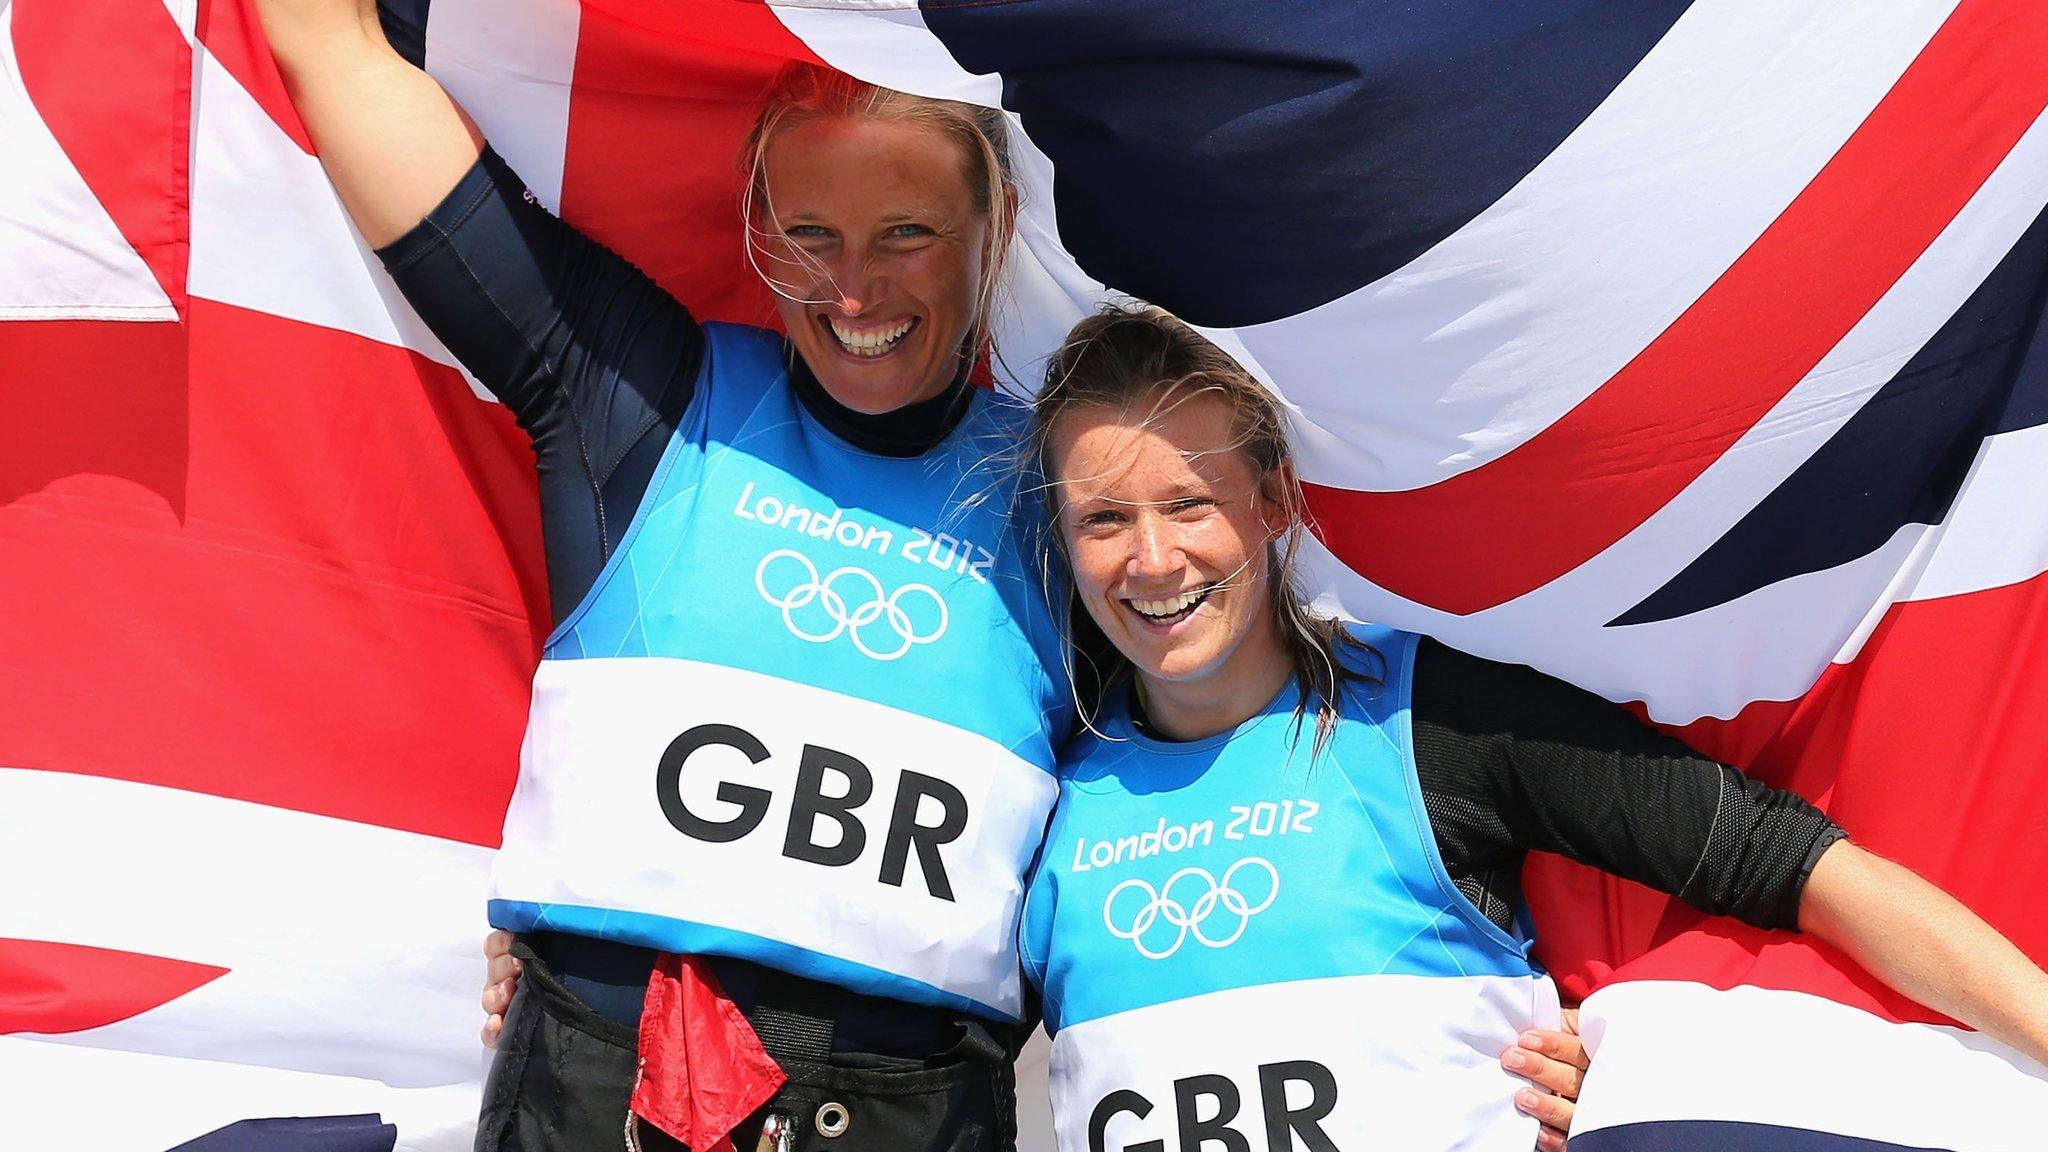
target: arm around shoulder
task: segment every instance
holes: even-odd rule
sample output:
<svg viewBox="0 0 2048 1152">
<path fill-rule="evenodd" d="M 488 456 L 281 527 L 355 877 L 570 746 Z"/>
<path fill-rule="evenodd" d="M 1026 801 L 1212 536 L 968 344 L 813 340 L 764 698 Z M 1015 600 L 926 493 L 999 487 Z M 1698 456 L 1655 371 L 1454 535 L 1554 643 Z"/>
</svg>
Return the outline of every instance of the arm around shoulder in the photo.
<svg viewBox="0 0 2048 1152">
<path fill-rule="evenodd" d="M 1820 856 L 1800 896 L 1799 929 L 1841 950 L 1892 988 L 1937 1011 L 2021 1050 L 2035 1060 L 2048 1065 L 2048 975 L 1994 928 L 1942 890 L 1903 867 L 1845 841 L 1837 841 Z"/>
<path fill-rule="evenodd" d="M 386 41 L 373 0 L 257 0 L 259 15 L 289 93 L 326 170 L 356 226 L 371 247 L 383 247 L 400 237 L 439 203 L 479 156 L 483 136 L 436 81 L 399 55 Z"/>
</svg>

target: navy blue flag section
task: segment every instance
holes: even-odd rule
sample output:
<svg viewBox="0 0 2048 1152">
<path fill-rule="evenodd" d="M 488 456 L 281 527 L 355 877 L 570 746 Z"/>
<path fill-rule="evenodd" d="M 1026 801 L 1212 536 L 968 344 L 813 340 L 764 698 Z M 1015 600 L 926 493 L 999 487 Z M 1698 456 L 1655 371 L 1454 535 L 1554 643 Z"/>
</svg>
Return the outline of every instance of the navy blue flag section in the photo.
<svg viewBox="0 0 2048 1152">
<path fill-rule="evenodd" d="M 1377 0 L 1337 4 L 1314 0 L 1222 5 L 1156 0 L 1111 5 L 1072 0 L 997 5 L 929 0 L 920 5 L 926 24 L 964 69 L 1002 76 L 1002 102 L 1052 163 L 1059 238 L 1087 275 L 1209 327 L 1245 327 L 1308 312 L 1400 269 L 1467 224 L 1521 181 L 1600 105 L 1689 6 L 1680 0 L 1618 6 L 1587 0 L 1532 5 L 1453 0 L 1416 4 Z"/>
<path fill-rule="evenodd" d="M 375 1115 L 345 1116 L 254 1119 L 240 1121 L 177 1146 L 168 1152 L 393 1152 L 398 1130 Z"/>
<path fill-rule="evenodd" d="M 1722 1152 L 1931 1152 L 1924 1146 L 1912 1146 L 1791 1127 L 1722 1121 L 1685 1121 L 1673 1120 L 1604 1129 L 1572 1137 L 1570 1147 L 1591 1152 L 1697 1152 L 1706 1148 Z"/>
</svg>

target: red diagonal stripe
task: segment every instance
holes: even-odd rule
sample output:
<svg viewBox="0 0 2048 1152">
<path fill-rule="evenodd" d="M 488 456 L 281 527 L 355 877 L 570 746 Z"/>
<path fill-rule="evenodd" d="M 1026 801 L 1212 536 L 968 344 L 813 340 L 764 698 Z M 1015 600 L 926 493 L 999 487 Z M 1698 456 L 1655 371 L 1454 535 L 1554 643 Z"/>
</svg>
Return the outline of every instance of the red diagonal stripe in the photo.
<svg viewBox="0 0 2048 1152">
<path fill-rule="evenodd" d="M 182 315 L 189 248 L 189 167 L 192 54 L 161 0 L 103 0 L 90 4 L 67 0 L 16 0 L 13 6 L 13 40 L 24 87 L 50 131 L 124 237 L 141 256 Z"/>
<path fill-rule="evenodd" d="M 1380 494 L 1309 485 L 1324 541 L 1353 569 L 1396 594 L 1463 615 L 1501 604 L 1565 574 L 1621 539 L 1676 496 L 1786 395 L 1892 286 L 1964 206 L 2048 104 L 2048 5 L 2035 0 L 1965 0 L 1839 152 L 1748 250 L 1647 349 L 1553 426 L 1493 463 L 1424 489 Z"/>
<path fill-rule="evenodd" d="M 66 943 L 0 938 L 0 1033 L 60 1034 L 80 1031 L 118 1022 L 167 1003 L 227 973 L 230 969 L 162 957 Z"/>
</svg>

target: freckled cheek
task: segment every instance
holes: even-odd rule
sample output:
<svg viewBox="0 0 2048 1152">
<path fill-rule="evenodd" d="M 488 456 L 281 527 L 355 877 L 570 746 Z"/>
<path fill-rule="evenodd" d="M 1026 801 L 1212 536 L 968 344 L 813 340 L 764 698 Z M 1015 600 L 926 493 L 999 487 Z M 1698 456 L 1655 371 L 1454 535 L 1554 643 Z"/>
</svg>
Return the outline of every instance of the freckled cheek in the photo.
<svg viewBox="0 0 2048 1152">
<path fill-rule="evenodd" d="M 1171 538 L 1172 543 L 1183 553 L 1199 563 L 1214 564 L 1222 561 L 1236 551 L 1233 535 L 1226 526 L 1219 525 L 1212 521 L 1204 521 L 1196 524 L 1182 526 Z"/>
</svg>

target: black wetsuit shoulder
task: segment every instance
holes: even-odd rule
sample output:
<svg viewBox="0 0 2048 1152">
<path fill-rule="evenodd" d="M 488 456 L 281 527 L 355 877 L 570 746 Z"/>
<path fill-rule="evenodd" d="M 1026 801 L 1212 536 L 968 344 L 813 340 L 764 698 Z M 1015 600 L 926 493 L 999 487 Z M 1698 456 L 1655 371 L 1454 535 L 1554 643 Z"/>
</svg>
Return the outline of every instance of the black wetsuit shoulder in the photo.
<svg viewBox="0 0 2048 1152">
<path fill-rule="evenodd" d="M 509 409 L 531 439 L 535 451 L 554 618 L 559 622 L 582 600 L 626 529 L 691 401 L 706 337 L 688 309 L 627 260 L 587 237 L 543 208 L 501 158 L 487 148 L 439 205 L 413 229 L 378 253 L 406 298 L 458 360 Z M 855 447 L 884 456 L 917 456 L 937 445 L 965 414 L 973 391 L 962 377 L 935 398 L 881 415 L 858 412 L 834 401 L 799 361 L 792 361 L 790 381 L 807 410 L 826 430 Z"/>
</svg>

